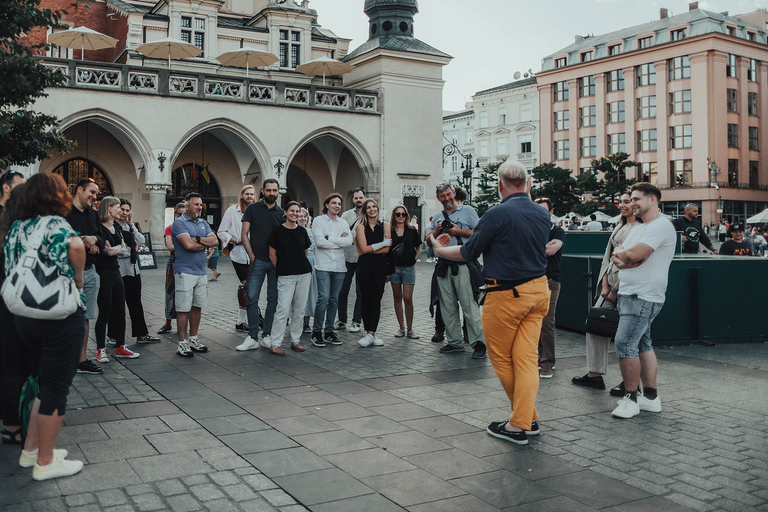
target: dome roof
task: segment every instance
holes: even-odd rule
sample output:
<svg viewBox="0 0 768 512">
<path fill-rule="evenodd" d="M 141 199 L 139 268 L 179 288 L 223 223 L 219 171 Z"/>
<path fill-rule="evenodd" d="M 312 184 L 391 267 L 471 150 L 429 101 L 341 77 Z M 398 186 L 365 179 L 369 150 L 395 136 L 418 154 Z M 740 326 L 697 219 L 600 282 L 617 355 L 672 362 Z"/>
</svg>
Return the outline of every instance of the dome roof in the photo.
<svg viewBox="0 0 768 512">
<path fill-rule="evenodd" d="M 404 8 L 413 10 L 414 12 L 418 12 L 418 0 L 365 0 L 364 11 L 367 15 L 372 11 L 382 8 L 386 8 L 390 7 L 395 8 Z"/>
</svg>

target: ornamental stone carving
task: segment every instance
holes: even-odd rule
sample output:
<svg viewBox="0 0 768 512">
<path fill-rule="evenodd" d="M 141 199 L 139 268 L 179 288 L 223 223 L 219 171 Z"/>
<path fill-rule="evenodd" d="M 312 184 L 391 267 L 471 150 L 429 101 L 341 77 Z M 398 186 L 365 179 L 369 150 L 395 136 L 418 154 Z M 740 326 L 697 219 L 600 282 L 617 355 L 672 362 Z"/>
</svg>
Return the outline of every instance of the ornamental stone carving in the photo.
<svg viewBox="0 0 768 512">
<path fill-rule="evenodd" d="M 292 103 L 308 105 L 309 101 L 308 91 L 303 89 L 285 88 L 285 99 L 286 103 Z"/>
<path fill-rule="evenodd" d="M 401 196 L 403 199 L 407 197 L 417 197 L 418 199 L 417 203 L 420 207 L 425 201 L 426 187 L 423 185 L 401 184 Z"/>
<path fill-rule="evenodd" d="M 337 93 L 321 91 L 317 91 L 315 97 L 315 104 L 318 106 L 323 106 L 344 108 L 348 108 L 349 102 L 349 95 L 345 93 Z"/>
<path fill-rule="evenodd" d="M 158 75 L 138 72 L 129 72 L 128 77 L 129 87 L 140 91 L 155 92 L 158 90 Z"/>
<path fill-rule="evenodd" d="M 76 72 L 76 78 L 77 84 L 83 84 L 92 85 L 100 87 L 119 87 L 121 84 L 121 73 L 115 70 L 84 67 L 77 67 Z"/>
<path fill-rule="evenodd" d="M 253 84 L 249 85 L 249 99 L 254 100 L 267 101 L 274 102 L 275 94 L 275 88 L 272 86 L 264 86 Z"/>
<path fill-rule="evenodd" d="M 242 98 L 243 84 L 238 82 L 231 82 L 216 80 L 205 80 L 205 94 L 208 96 L 220 96 L 230 98 Z"/>
<path fill-rule="evenodd" d="M 157 183 L 153 183 L 155 184 L 145 184 L 145 189 L 149 191 L 159 191 L 166 192 L 170 191 L 171 185 L 169 184 Z"/>
<path fill-rule="evenodd" d="M 180 94 L 197 95 L 197 80 L 193 78 L 178 76 L 171 76 L 169 80 L 169 86 L 170 92 Z"/>
</svg>

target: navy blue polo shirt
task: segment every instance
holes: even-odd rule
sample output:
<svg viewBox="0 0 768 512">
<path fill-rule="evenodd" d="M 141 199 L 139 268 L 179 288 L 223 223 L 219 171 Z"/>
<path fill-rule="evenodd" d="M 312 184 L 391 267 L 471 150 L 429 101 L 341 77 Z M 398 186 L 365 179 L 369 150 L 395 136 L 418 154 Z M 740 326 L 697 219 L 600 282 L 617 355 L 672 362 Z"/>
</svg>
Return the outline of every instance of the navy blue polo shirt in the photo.
<svg viewBox="0 0 768 512">
<path fill-rule="evenodd" d="M 178 236 L 182 234 L 188 234 L 193 240 L 199 235 L 202 239 L 212 232 L 208 223 L 199 216 L 195 222 L 184 213 L 173 222 L 172 229 L 172 239 L 175 251 L 174 270 L 175 273 L 182 273 L 200 276 L 206 275 L 205 254 L 206 250 L 196 251 L 191 251 L 186 249 L 178 240 Z"/>
<path fill-rule="evenodd" d="M 491 278 L 507 281 L 528 280 L 544 276 L 547 268 L 546 246 L 548 242 L 551 223 L 549 214 L 545 209 L 533 202 L 526 193 L 518 193 L 505 197 L 500 204 L 488 210 L 482 217 L 472 235 L 461 248 L 461 254 L 467 260 L 477 259 L 482 253 L 484 266 L 483 275 L 487 278 Z"/>
</svg>

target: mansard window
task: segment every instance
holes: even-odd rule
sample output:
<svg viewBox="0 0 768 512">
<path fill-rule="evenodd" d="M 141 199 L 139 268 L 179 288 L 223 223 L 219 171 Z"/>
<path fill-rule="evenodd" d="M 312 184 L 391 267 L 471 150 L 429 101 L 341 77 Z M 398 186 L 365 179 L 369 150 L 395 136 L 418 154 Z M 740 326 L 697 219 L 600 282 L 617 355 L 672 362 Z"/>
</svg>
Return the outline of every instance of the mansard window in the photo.
<svg viewBox="0 0 768 512">
<path fill-rule="evenodd" d="M 554 112 L 554 128 L 556 131 L 567 130 L 569 129 L 569 112 L 570 111 L 566 110 Z"/>
<path fill-rule="evenodd" d="M 607 104 L 607 123 L 617 123 L 625 121 L 625 101 L 615 101 Z"/>
<path fill-rule="evenodd" d="M 202 50 L 200 54 L 196 57 L 204 57 L 205 43 L 205 33 L 206 19 L 188 16 L 181 16 L 181 39 L 185 42 L 193 44 Z"/>
<path fill-rule="evenodd" d="M 579 97 L 594 96 L 595 94 L 595 83 L 594 76 L 590 75 L 591 76 L 581 78 L 579 81 Z"/>
<path fill-rule="evenodd" d="M 618 133 L 616 134 L 611 134 L 607 135 L 607 145 L 609 150 L 608 153 L 613 154 L 620 152 L 626 152 L 626 138 L 625 133 Z"/>
<path fill-rule="evenodd" d="M 580 139 L 580 157 L 584 158 L 596 156 L 596 136 L 586 137 Z"/>
<path fill-rule="evenodd" d="M 670 115 L 674 114 L 689 113 L 691 112 L 691 90 L 683 90 L 669 93 L 669 113 Z"/>
<path fill-rule="evenodd" d="M 669 74 L 669 81 L 690 78 L 690 61 L 688 56 L 684 56 L 680 57 L 676 57 L 668 60 Z"/>
<path fill-rule="evenodd" d="M 570 158 L 569 144 L 570 140 L 564 140 L 554 141 L 554 148 L 555 160 L 566 160 Z"/>
<path fill-rule="evenodd" d="M 555 68 L 561 68 L 566 66 L 567 64 L 567 59 L 564 57 L 560 57 L 562 58 L 557 58 L 555 61 Z"/>
<path fill-rule="evenodd" d="M 607 90 L 609 92 L 615 91 L 624 90 L 624 75 L 623 70 L 615 70 L 617 71 L 612 71 L 606 74 L 606 78 Z"/>
<path fill-rule="evenodd" d="M 595 126 L 596 124 L 596 106 L 588 106 L 579 109 L 580 113 L 580 127 Z"/>
<path fill-rule="evenodd" d="M 748 115 L 753 116 L 758 116 L 758 93 L 754 92 L 748 92 Z"/>
<path fill-rule="evenodd" d="M 680 29 L 671 31 L 671 38 L 670 36 L 671 41 L 676 41 L 684 39 L 686 36 L 686 29 L 684 28 Z"/>
<path fill-rule="evenodd" d="M 652 152 L 657 150 L 657 129 L 650 129 L 648 130 L 643 130 L 637 131 L 637 152 Z"/>
<path fill-rule="evenodd" d="M 588 62 L 593 60 L 594 58 L 594 51 L 588 51 L 581 54 L 581 62 Z"/>
<path fill-rule="evenodd" d="M 652 62 L 648 64 L 644 64 L 636 67 L 636 84 L 638 87 L 643 86 L 656 84 L 656 73 L 655 66 Z"/>
<path fill-rule="evenodd" d="M 652 46 L 652 36 L 648 36 L 646 37 L 640 38 L 637 40 L 638 44 L 638 49 L 650 48 L 648 47 Z"/>
<path fill-rule="evenodd" d="M 656 108 L 657 104 L 655 95 L 637 98 L 637 118 L 641 119 L 656 118 Z"/>
<path fill-rule="evenodd" d="M 736 55 L 729 54 L 727 58 L 726 65 L 726 76 L 729 77 L 737 78 Z"/>
<path fill-rule="evenodd" d="M 280 42 L 279 47 L 280 67 L 294 68 L 301 64 L 300 54 L 301 50 L 301 33 L 298 31 L 280 29 L 279 34 Z"/>
<path fill-rule="evenodd" d="M 554 94 L 554 101 L 556 102 L 561 101 L 565 101 L 569 99 L 569 89 L 567 81 L 564 81 L 555 83 L 553 88 Z"/>
<path fill-rule="evenodd" d="M 609 56 L 617 55 L 621 54 L 621 44 L 616 44 L 608 47 L 608 52 Z"/>
<path fill-rule="evenodd" d="M 673 126 L 669 128 L 670 145 L 670 149 L 675 149 L 688 148 L 692 147 L 692 124 Z"/>
</svg>

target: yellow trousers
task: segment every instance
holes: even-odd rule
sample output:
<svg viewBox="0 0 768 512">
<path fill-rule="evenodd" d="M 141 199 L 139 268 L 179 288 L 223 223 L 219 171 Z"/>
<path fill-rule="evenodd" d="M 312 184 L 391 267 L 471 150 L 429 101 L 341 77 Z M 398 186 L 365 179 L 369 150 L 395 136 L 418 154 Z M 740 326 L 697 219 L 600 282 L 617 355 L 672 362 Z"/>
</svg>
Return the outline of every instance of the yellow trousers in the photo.
<svg viewBox="0 0 768 512">
<path fill-rule="evenodd" d="M 532 422 L 538 418 L 535 408 L 535 404 L 539 383 L 537 351 L 542 322 L 548 311 L 550 295 L 547 278 L 543 276 L 516 287 L 519 297 L 515 298 L 513 290 L 497 291 L 487 294 L 482 314 L 483 326 L 487 347 L 487 352 L 493 367 L 511 403 L 512 411 L 509 424 L 522 429 L 529 430 Z"/>
</svg>

